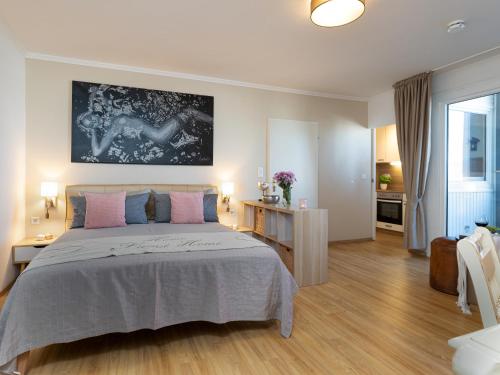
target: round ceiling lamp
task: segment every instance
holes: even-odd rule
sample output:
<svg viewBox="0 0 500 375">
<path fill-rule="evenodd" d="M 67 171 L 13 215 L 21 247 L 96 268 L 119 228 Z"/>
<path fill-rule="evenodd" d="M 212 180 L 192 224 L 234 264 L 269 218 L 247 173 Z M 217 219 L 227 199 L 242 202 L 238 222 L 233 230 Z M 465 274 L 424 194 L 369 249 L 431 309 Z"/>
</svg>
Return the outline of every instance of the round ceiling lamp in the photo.
<svg viewBox="0 0 500 375">
<path fill-rule="evenodd" d="M 317 25 L 325 27 L 332 27 L 345 25 L 359 18 L 365 12 L 365 0 L 311 0 L 311 21 Z"/>
</svg>

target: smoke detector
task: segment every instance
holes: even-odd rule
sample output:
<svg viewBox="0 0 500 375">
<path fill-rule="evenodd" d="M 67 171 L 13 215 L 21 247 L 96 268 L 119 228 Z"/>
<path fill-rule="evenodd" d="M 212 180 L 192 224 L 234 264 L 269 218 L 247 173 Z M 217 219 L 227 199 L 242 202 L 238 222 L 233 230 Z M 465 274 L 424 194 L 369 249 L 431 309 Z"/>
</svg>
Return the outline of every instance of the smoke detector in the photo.
<svg viewBox="0 0 500 375">
<path fill-rule="evenodd" d="M 466 24 L 464 20 L 457 20 L 450 22 L 447 27 L 448 34 L 449 33 L 456 33 L 461 31 L 466 28 Z"/>
</svg>

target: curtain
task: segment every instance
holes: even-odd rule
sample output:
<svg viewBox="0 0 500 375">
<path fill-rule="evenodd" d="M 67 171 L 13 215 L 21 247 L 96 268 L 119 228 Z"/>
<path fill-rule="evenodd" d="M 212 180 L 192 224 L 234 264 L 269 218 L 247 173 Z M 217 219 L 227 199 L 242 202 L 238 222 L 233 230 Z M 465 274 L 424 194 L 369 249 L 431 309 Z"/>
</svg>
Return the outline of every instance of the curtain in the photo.
<svg viewBox="0 0 500 375">
<path fill-rule="evenodd" d="M 430 121 L 431 99 L 431 81 L 432 73 L 422 73 L 408 79 L 398 82 L 393 86 L 395 90 L 394 102 L 395 106 L 396 124 L 398 145 L 402 166 L 402 170 L 407 201 L 405 217 L 404 238 L 404 248 L 418 250 L 426 250 L 428 242 L 423 198 L 425 193 L 430 155 Z"/>
</svg>

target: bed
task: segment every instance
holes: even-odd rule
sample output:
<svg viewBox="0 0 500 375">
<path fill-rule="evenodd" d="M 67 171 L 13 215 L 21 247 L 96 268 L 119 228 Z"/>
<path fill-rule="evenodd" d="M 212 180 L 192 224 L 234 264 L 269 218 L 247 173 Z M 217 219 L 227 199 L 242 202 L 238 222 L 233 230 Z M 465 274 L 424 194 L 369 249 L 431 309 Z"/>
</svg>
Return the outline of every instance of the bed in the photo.
<svg viewBox="0 0 500 375">
<path fill-rule="evenodd" d="M 211 249 L 207 251 L 183 251 L 138 253 L 79 260 L 43 263 L 44 255 L 48 259 L 59 253 L 53 249 L 63 249 L 77 243 L 90 245 L 129 238 L 150 238 L 174 236 L 185 236 L 213 238 L 235 237 L 235 232 L 218 223 L 190 224 L 151 223 L 130 225 L 126 227 L 87 230 L 83 229 L 69 229 L 50 246 L 42 250 L 19 277 L 10 292 L 0 316 L 0 372 L 11 374 L 23 367 L 30 350 L 56 343 L 63 343 L 115 332 L 130 332 L 142 329 L 157 329 L 171 325 L 193 321 L 215 322 L 280 320 L 280 335 L 288 338 L 292 332 L 293 297 L 297 290 L 295 281 L 274 250 L 263 243 L 254 243 L 243 248 Z M 206 190 L 208 186 L 170 185 L 80 186 L 67 187 L 67 221 L 71 220 L 72 209 L 68 197 L 79 191 L 139 190 L 146 187 L 161 191 L 184 190 Z"/>
</svg>

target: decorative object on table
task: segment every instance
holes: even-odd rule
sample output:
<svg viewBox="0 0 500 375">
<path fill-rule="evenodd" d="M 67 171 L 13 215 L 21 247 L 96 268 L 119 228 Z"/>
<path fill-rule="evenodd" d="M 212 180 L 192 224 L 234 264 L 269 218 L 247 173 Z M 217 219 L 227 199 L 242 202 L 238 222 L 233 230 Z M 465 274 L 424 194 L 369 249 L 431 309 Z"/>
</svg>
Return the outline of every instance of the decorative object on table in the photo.
<svg viewBox="0 0 500 375">
<path fill-rule="evenodd" d="M 234 183 L 232 182 L 224 182 L 222 185 L 221 189 L 222 193 L 222 202 L 227 205 L 226 210 L 226 212 L 230 212 L 230 198 L 234 193 Z"/>
<path fill-rule="evenodd" d="M 274 194 L 276 190 L 276 185 L 274 181 L 272 185 L 272 190 L 273 194 L 268 193 L 270 186 L 271 185 L 267 182 L 263 182 L 259 181 L 258 184 L 258 189 L 262 191 L 262 195 L 260 199 L 259 200 L 267 204 L 275 204 L 279 203 L 280 199 L 279 195 L 275 194 Z"/>
<path fill-rule="evenodd" d="M 274 174 L 273 179 L 283 191 L 283 198 L 284 202 L 287 206 L 291 206 L 291 192 L 293 183 L 296 182 L 296 178 L 293 172 L 289 171 L 282 171 Z"/>
<path fill-rule="evenodd" d="M 308 207 L 308 203 L 307 199 L 303 198 L 299 199 L 299 209 L 307 209 Z"/>
<path fill-rule="evenodd" d="M 258 185 L 257 183 L 258 188 L 262 193 L 262 198 L 265 195 L 267 195 L 267 192 L 270 186 L 266 181 L 258 181 Z"/>
<path fill-rule="evenodd" d="M 267 204 L 278 204 L 280 200 L 280 196 L 276 194 L 267 194 L 269 195 L 265 195 L 262 197 L 262 201 Z"/>
<path fill-rule="evenodd" d="M 40 192 L 41 196 L 45 199 L 45 219 L 49 219 L 49 208 L 55 208 L 57 205 L 58 186 L 56 182 L 41 182 L 41 188 Z"/>
<path fill-rule="evenodd" d="M 488 225 L 488 220 L 486 216 L 481 216 L 477 218 L 476 217 L 475 222 L 476 226 L 481 227 L 487 227 Z"/>
<path fill-rule="evenodd" d="M 380 186 L 381 190 L 387 190 L 388 186 L 392 181 L 392 178 L 390 174 L 381 174 L 379 177 Z"/>
<path fill-rule="evenodd" d="M 72 81 L 72 138 L 71 161 L 78 163 L 150 164 L 165 165 L 213 165 L 213 130 L 214 98 L 210 96 L 197 95 L 92 83 Z"/>
<path fill-rule="evenodd" d="M 49 233 L 45 234 L 37 234 L 34 239 L 37 241 L 48 241 L 53 239 L 56 237 L 52 234 Z"/>
</svg>

